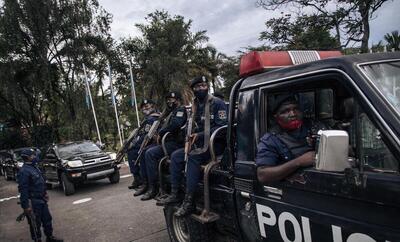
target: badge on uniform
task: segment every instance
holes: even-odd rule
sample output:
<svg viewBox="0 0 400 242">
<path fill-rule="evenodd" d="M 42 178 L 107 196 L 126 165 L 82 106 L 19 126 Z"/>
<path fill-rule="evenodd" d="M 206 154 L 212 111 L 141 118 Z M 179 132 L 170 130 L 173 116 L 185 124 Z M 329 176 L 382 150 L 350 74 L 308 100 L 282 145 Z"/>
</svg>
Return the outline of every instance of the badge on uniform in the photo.
<svg viewBox="0 0 400 242">
<path fill-rule="evenodd" d="M 227 118 L 226 111 L 224 110 L 220 110 L 219 112 L 218 110 L 218 115 L 219 119 L 226 119 Z"/>
<path fill-rule="evenodd" d="M 145 128 L 145 132 L 148 132 L 150 130 L 151 126 L 150 124 L 146 124 Z"/>
<path fill-rule="evenodd" d="M 184 113 L 185 112 L 179 111 L 176 113 L 176 117 L 183 117 Z"/>
</svg>

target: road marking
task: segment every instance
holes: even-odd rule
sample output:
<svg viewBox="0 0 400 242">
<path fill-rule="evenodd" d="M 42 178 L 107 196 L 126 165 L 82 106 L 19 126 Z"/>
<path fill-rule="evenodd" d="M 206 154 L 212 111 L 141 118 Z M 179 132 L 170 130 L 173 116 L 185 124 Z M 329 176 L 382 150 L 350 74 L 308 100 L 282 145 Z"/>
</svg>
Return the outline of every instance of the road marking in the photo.
<svg viewBox="0 0 400 242">
<path fill-rule="evenodd" d="M 79 204 L 87 202 L 92 200 L 92 198 L 86 198 L 78 200 L 77 200 L 72 203 L 74 204 Z"/>
<path fill-rule="evenodd" d="M 9 197 L 8 198 L 4 198 L 0 199 L 0 203 L 1 202 L 7 201 L 13 199 L 17 199 L 21 196 L 19 195 L 15 196 Z"/>
<path fill-rule="evenodd" d="M 120 176 L 120 178 L 124 178 L 131 177 L 133 175 L 131 174 L 126 174 L 128 175 L 124 175 Z"/>
</svg>

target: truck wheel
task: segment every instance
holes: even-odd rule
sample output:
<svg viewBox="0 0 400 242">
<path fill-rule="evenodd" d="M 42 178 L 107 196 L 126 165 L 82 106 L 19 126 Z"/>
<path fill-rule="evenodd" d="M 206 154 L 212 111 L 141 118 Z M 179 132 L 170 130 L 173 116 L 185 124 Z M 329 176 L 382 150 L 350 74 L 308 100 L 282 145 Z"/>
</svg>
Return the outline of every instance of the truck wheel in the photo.
<svg viewBox="0 0 400 242">
<path fill-rule="evenodd" d="M 119 170 L 117 170 L 109 176 L 110 183 L 113 184 L 119 183 L 120 177 L 120 175 Z"/>
<path fill-rule="evenodd" d="M 71 195 L 75 193 L 75 189 L 74 184 L 70 181 L 68 179 L 65 173 L 62 173 L 61 176 L 61 181 L 64 193 L 67 196 Z"/>
<path fill-rule="evenodd" d="M 213 241 L 214 236 L 214 232 L 210 224 L 202 224 L 194 220 L 190 216 L 182 217 L 177 217 L 173 215 L 177 209 L 175 206 L 168 206 L 164 208 L 164 214 L 170 239 L 171 241 L 176 242 L 188 242 Z"/>
</svg>

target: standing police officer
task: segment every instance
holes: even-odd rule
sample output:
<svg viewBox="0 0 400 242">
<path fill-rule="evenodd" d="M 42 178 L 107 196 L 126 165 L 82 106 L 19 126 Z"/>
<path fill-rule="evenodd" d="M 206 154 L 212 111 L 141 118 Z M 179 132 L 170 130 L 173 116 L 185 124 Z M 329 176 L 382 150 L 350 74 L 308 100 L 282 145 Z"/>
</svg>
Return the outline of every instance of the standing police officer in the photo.
<svg viewBox="0 0 400 242">
<path fill-rule="evenodd" d="M 22 150 L 21 156 L 24 160 L 24 164 L 18 173 L 18 187 L 20 194 L 20 202 L 25 214 L 27 215 L 30 226 L 31 238 L 35 241 L 41 241 L 41 226 L 43 225 L 44 232 L 46 236 L 46 241 L 57 242 L 62 240 L 53 236 L 52 219 L 47 203 L 49 199 L 46 189 L 46 184 L 41 172 L 37 166 L 39 159 L 35 151 L 31 149 Z M 33 224 L 30 218 L 34 215 L 36 224 Z"/>
<path fill-rule="evenodd" d="M 166 118 L 164 124 L 158 132 L 159 142 L 167 132 L 171 132 L 170 133 L 166 140 L 165 144 L 168 155 L 169 155 L 174 151 L 178 149 L 183 147 L 184 139 L 184 133 L 181 128 L 185 125 L 187 117 L 186 109 L 182 104 L 182 98 L 180 92 L 172 91 L 166 96 L 167 108 L 170 113 Z M 160 160 L 164 155 L 163 149 L 161 145 L 157 145 L 148 149 L 145 154 L 145 163 L 148 179 L 148 190 L 141 198 L 141 200 L 148 200 L 153 198 L 157 195 L 158 189 L 157 190 L 158 170 L 158 164 Z"/>
<path fill-rule="evenodd" d="M 140 105 L 141 112 L 143 113 L 145 120 L 143 124 L 144 127 L 140 130 L 138 136 L 135 141 L 131 141 L 134 143 L 132 147 L 128 152 L 128 160 L 130 171 L 134 178 L 132 184 L 127 188 L 131 189 L 135 189 L 139 187 L 142 183 L 140 168 L 139 166 L 140 162 L 137 162 L 135 166 L 135 164 L 141 144 L 144 140 L 145 136 L 150 129 L 152 125 L 157 119 L 159 117 L 159 113 L 156 112 L 155 104 L 152 100 L 144 99 Z"/>
<path fill-rule="evenodd" d="M 191 136 L 195 149 L 189 153 L 188 160 L 186 178 L 186 192 L 184 202 L 174 215 L 177 216 L 184 216 L 194 211 L 194 194 L 201 177 L 201 165 L 210 160 L 209 143 L 209 139 L 213 131 L 227 123 L 227 112 L 225 103 L 220 99 L 208 94 L 208 80 L 203 76 L 192 79 L 190 85 L 195 96 L 194 103 L 194 120 L 197 126 Z M 171 195 L 158 203 L 158 205 L 165 205 L 178 202 L 180 201 L 179 194 L 179 187 L 182 177 L 182 172 L 185 166 L 184 159 L 184 149 L 179 149 L 172 153 L 170 169 L 171 175 Z M 215 144 L 215 150 L 217 154 L 222 154 L 224 147 L 224 141 L 218 138 Z"/>
</svg>

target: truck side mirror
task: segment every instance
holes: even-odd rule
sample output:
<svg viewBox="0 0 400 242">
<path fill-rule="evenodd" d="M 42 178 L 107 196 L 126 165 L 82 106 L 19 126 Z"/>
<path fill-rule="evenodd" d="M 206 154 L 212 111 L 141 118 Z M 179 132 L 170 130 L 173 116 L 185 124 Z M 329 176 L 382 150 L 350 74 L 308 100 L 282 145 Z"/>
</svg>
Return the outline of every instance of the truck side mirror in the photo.
<svg viewBox="0 0 400 242">
<path fill-rule="evenodd" d="M 345 169 L 350 167 L 350 162 L 349 164 L 348 157 L 349 137 L 346 131 L 338 130 L 320 130 L 318 133 L 320 136 L 318 147 L 316 163 L 316 169 L 319 170 L 326 171 L 343 172 Z"/>
</svg>

